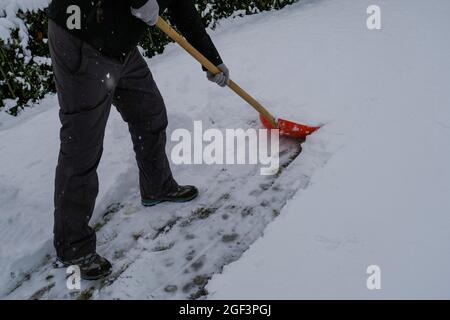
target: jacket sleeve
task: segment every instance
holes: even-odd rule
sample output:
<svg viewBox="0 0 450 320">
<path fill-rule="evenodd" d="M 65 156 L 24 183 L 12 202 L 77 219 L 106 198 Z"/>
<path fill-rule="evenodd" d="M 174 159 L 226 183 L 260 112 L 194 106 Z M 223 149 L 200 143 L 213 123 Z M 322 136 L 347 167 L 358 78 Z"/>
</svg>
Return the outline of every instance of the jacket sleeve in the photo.
<svg viewBox="0 0 450 320">
<path fill-rule="evenodd" d="M 168 9 L 171 17 L 171 21 L 189 42 L 207 58 L 214 64 L 217 66 L 223 63 L 223 62 L 216 48 L 207 32 L 200 16 L 196 8 L 195 8 L 193 0 L 176 0 L 171 2 Z"/>
</svg>

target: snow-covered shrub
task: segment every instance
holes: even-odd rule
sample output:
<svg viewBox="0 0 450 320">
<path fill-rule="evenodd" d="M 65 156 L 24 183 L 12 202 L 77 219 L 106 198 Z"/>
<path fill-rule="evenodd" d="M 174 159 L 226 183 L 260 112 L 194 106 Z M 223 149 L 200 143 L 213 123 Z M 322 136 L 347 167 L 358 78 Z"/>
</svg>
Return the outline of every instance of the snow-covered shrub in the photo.
<svg viewBox="0 0 450 320">
<path fill-rule="evenodd" d="M 207 24 L 208 25 L 214 28 L 218 20 L 232 16 L 240 16 L 259 13 L 260 11 L 276 10 L 280 9 L 287 5 L 297 2 L 299 0 L 230 0 L 226 1 L 218 0 L 196 0 L 198 8 L 203 14 L 204 19 Z"/>
<path fill-rule="evenodd" d="M 51 70 L 51 62 L 47 42 L 47 19 L 45 9 L 52 0 L 0 0 L 0 109 L 5 111 L 12 115 L 17 115 L 21 109 L 42 98 L 46 93 L 56 91 Z M 231 0 L 227 1 L 219 0 L 195 0 L 197 7 L 202 14 L 205 25 L 215 28 L 219 20 L 227 17 L 258 13 L 266 10 L 279 9 L 298 0 Z M 149 57 L 162 52 L 169 41 L 167 37 L 155 28 L 151 28 L 141 44 L 145 50 L 145 54 Z"/>
<path fill-rule="evenodd" d="M 3 108 L 12 115 L 16 115 L 21 107 L 40 99 L 48 92 L 54 91 L 54 86 L 46 38 L 47 22 L 46 15 L 43 9 L 49 4 L 50 0 L 0 0 L 0 108 Z"/>
</svg>

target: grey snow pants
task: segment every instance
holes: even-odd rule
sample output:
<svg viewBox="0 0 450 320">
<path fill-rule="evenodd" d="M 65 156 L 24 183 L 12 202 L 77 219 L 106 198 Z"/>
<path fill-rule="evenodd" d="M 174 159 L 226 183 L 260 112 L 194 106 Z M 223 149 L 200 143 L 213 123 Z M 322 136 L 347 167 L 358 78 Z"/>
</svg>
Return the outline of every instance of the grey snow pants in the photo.
<svg viewBox="0 0 450 320">
<path fill-rule="evenodd" d="M 49 20 L 49 43 L 60 108 L 60 120 L 62 125 L 60 133 L 60 150 L 55 180 L 54 243 L 58 257 L 66 261 L 79 258 L 96 251 L 96 233 L 89 225 L 98 192 L 98 184 L 97 168 L 102 155 L 105 128 L 112 103 L 116 106 L 122 117 L 128 124 L 139 169 L 140 190 L 142 198 L 158 198 L 176 186 L 165 151 L 167 118 L 164 102 L 145 61 L 136 48 L 122 61 L 104 56 L 90 45 L 75 37 L 53 22 Z"/>
</svg>

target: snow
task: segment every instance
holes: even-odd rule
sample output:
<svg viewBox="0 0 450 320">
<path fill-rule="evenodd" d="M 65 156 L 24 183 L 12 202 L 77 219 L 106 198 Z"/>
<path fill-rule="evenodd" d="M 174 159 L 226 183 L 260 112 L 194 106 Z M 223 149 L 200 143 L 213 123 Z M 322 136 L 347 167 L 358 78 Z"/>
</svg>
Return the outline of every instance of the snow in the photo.
<svg viewBox="0 0 450 320">
<path fill-rule="evenodd" d="M 312 109 L 323 117 L 324 105 L 328 114 L 336 113 L 332 120 L 305 144 L 305 154 L 318 138 L 326 142 L 326 149 L 334 148 L 338 140 L 341 144 L 324 167 L 313 175 L 309 188 L 299 191 L 282 211 L 280 217 L 266 229 L 263 236 L 236 262 L 226 266 L 222 274 L 214 276 L 207 286 L 211 299 L 348 299 L 406 298 L 411 299 L 450 298 L 450 197 L 450 158 L 449 139 L 450 117 L 450 64 L 448 58 L 450 47 L 448 39 L 450 5 L 449 1 L 376 1 L 382 12 L 382 31 L 369 31 L 363 27 L 365 10 L 373 1 L 322 1 L 306 10 L 283 12 L 285 19 L 272 31 L 281 33 L 291 26 L 296 30 L 296 39 L 304 44 L 295 61 L 302 66 L 295 82 L 301 89 L 301 100 L 311 101 Z M 379 265 L 381 272 L 381 290 L 368 290 L 366 283 L 369 276 L 366 271 L 370 265 Z"/>
<path fill-rule="evenodd" d="M 175 177 L 181 184 L 196 184 L 200 189 L 200 197 L 191 203 L 177 205 L 165 204 L 152 208 L 141 208 L 137 184 L 138 174 L 127 127 L 114 107 L 106 130 L 104 154 L 99 168 L 100 190 L 92 225 L 99 223 L 98 251 L 114 262 L 115 281 L 107 284 L 83 282 L 83 295 L 96 299 L 175 299 L 206 296 L 203 287 L 208 283 L 209 298 L 311 298 L 450 297 L 449 280 L 450 200 L 448 132 L 450 127 L 448 39 L 450 4 L 443 0 L 425 2 L 417 0 L 377 1 L 382 10 L 382 30 L 369 31 L 366 27 L 366 10 L 372 0 L 306 1 L 278 11 L 223 21 L 211 35 L 231 72 L 233 78 L 278 116 L 311 125 L 326 124 L 304 143 L 302 152 L 277 179 L 259 175 L 259 166 L 193 165 L 172 165 Z M 55 95 L 49 95 L 38 105 L 15 118 L 0 113 L 0 298 L 79 298 L 79 292 L 70 292 L 65 285 L 65 271 L 52 268 L 53 186 L 58 149 L 58 104 Z M 204 128 L 258 128 L 256 113 L 235 95 L 208 82 L 200 67 L 173 43 L 164 54 L 148 61 L 167 105 L 169 117 L 169 135 L 178 128 L 193 129 L 193 121 L 202 121 Z M 370 291 L 365 288 L 368 265 L 379 265 L 382 272 L 382 291 Z M 286 159 L 296 149 L 293 141 L 282 138 L 280 147 Z M 175 143 L 169 142 L 167 149 L 169 155 Z"/>
</svg>

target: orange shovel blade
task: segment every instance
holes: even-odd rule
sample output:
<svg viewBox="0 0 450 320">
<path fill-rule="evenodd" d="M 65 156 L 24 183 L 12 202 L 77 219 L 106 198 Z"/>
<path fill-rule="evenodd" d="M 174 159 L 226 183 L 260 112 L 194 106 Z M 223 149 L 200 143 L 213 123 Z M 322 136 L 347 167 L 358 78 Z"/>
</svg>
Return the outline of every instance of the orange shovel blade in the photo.
<svg viewBox="0 0 450 320">
<path fill-rule="evenodd" d="M 278 127 L 281 136 L 286 136 L 298 139 L 304 139 L 311 134 L 321 127 L 313 127 L 295 123 L 287 120 L 282 119 L 278 119 Z M 271 124 L 264 116 L 260 115 L 260 119 L 263 125 L 268 129 L 275 129 Z"/>
</svg>

